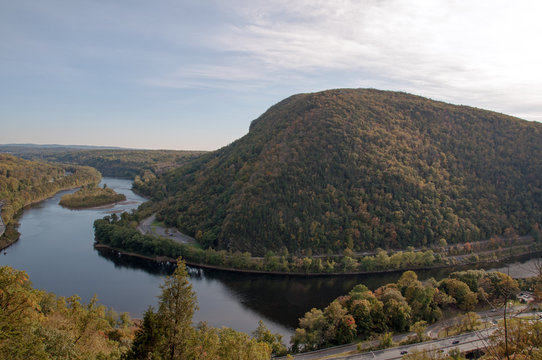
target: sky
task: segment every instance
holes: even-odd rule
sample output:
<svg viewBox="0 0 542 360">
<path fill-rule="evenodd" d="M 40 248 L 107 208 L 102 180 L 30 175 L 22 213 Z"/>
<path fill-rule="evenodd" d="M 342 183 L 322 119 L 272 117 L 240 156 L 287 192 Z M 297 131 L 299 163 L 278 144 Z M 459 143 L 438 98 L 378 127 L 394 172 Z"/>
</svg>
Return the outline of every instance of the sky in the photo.
<svg viewBox="0 0 542 360">
<path fill-rule="evenodd" d="M 502 0 L 332 0 L 86 0 L 0 0 L 0 144 L 17 143 L 96 145 L 154 149 L 215 150 L 247 134 L 250 123 L 272 105 L 293 94 L 337 88 L 373 88 L 408 92 L 438 100 L 488 109 L 533 121 L 542 121 L 542 49 L 540 45 L 542 4 L 538 1 Z"/>
</svg>

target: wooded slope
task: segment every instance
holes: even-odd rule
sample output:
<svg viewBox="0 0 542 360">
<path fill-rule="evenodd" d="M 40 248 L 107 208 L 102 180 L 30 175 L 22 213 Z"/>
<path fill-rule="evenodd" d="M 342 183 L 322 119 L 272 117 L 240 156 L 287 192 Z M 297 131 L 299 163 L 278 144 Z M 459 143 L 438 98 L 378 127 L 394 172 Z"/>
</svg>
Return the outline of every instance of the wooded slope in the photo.
<svg viewBox="0 0 542 360">
<path fill-rule="evenodd" d="M 199 151 L 154 150 L 110 149 L 80 149 L 65 147 L 61 147 L 34 145 L 0 145 L 0 152 L 5 152 L 30 160 L 74 164 L 93 167 L 100 171 L 104 177 L 112 177 L 133 178 L 149 171 L 149 175 L 166 172 L 183 164 L 199 156 L 205 152 Z"/>
<path fill-rule="evenodd" d="M 98 183 L 101 178 L 100 173 L 94 168 L 83 166 L 77 166 L 58 164 L 47 164 L 42 162 L 30 161 L 15 157 L 11 155 L 0 153 L 0 200 L 4 200 L 5 204 L 2 209 L 2 217 L 7 224 L 12 220 L 13 216 L 25 206 L 45 199 L 53 195 L 58 191 L 92 183 Z"/>
<path fill-rule="evenodd" d="M 521 233 L 528 233 L 542 222 L 542 124 L 470 107 L 452 105 L 402 93 L 363 89 L 344 89 L 292 96 L 273 106 L 251 124 L 249 134 L 229 145 L 202 157 L 169 173 L 148 187 L 160 208 L 159 214 L 166 222 L 195 237 L 206 246 L 263 254 L 269 250 L 334 252 L 349 248 L 355 250 L 430 245 L 443 238 L 450 242 L 463 242 L 485 239 L 510 227 Z"/>
</svg>

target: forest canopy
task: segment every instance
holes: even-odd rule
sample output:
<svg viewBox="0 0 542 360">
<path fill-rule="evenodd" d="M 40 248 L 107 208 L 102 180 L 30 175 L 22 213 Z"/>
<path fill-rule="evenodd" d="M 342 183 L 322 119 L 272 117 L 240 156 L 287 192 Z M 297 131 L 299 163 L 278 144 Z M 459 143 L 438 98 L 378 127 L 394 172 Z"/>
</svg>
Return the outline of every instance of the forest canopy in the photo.
<svg viewBox="0 0 542 360">
<path fill-rule="evenodd" d="M 0 152 L 4 151 L 23 158 L 31 160 L 74 164 L 94 167 L 98 170 L 105 176 L 127 178 L 131 178 L 149 172 L 153 174 L 159 174 L 180 166 L 204 153 L 200 151 L 154 150 L 110 149 L 79 149 L 63 147 L 15 145 L 0 145 Z"/>
<path fill-rule="evenodd" d="M 286 249 L 296 253 L 308 249 L 318 253 L 384 248 L 399 248 L 429 246 L 444 239 L 449 243 L 483 240 L 512 228 L 520 234 L 528 234 L 542 223 L 542 124 L 470 107 L 451 105 L 404 93 L 359 89 L 344 89 L 292 96 L 273 106 L 251 124 L 249 133 L 226 147 L 204 155 L 162 176 L 139 180 L 142 191 L 153 198 L 159 219 L 195 238 L 205 247 L 258 254 Z"/>
<path fill-rule="evenodd" d="M 61 190 L 99 182 L 101 178 L 101 174 L 95 169 L 90 167 L 56 164 L 49 164 L 41 162 L 24 160 L 11 155 L 0 153 L 0 199 L 5 201 L 1 214 L 5 223 L 9 223 L 15 214 L 24 207 L 32 203 L 46 199 Z"/>
</svg>

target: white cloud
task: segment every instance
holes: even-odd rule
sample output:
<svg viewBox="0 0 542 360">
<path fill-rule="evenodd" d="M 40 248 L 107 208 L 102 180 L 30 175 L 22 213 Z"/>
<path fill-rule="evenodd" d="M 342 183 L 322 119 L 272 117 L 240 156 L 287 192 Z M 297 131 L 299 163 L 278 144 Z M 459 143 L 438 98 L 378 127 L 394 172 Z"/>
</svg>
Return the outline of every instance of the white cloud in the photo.
<svg viewBox="0 0 542 360">
<path fill-rule="evenodd" d="M 227 78 L 232 81 L 248 81 L 269 80 L 269 74 L 288 73 L 313 77 L 329 71 L 342 72 L 342 78 L 357 77 L 361 74 L 371 74 L 402 86 L 404 90 L 452 101 L 476 105 L 486 105 L 502 112 L 539 103 L 542 86 L 542 72 L 538 69 L 542 59 L 542 51 L 537 45 L 542 26 L 539 18 L 542 8 L 536 1 L 445 1 L 425 0 L 419 1 L 397 0 L 371 1 L 271 1 L 241 2 L 227 9 L 235 14 L 238 19 L 211 37 L 203 40 L 204 44 L 216 50 L 238 54 L 245 59 L 237 64 L 227 64 L 217 74 L 215 66 L 209 66 L 207 70 L 194 69 L 193 75 L 209 79 L 214 75 L 218 81 Z M 275 77 L 276 81 L 284 81 L 283 77 Z"/>
<path fill-rule="evenodd" d="M 46 3 L 22 0 L 6 4 L 0 14 L 0 74 L 5 94 L 1 109 L 11 117 L 24 113 L 17 104 L 32 103 L 25 116 L 37 119 L 62 119 L 67 122 L 91 109 L 95 119 L 108 118 L 114 113 L 127 119 L 152 117 L 163 124 L 173 121 L 185 130 L 193 122 L 224 124 L 240 137 L 246 130 L 247 123 L 274 102 L 294 93 L 342 87 L 371 87 L 409 92 L 449 102 L 477 106 L 533 120 L 542 120 L 542 49 L 538 45 L 538 35 L 542 34 L 541 5 L 536 1 L 468 0 L 217 0 L 195 1 L 162 0 L 155 2 L 140 0 L 108 2 L 70 2 L 51 0 Z M 219 111 L 207 104 L 224 101 Z M 220 145 L 236 137 L 232 135 Z"/>
</svg>

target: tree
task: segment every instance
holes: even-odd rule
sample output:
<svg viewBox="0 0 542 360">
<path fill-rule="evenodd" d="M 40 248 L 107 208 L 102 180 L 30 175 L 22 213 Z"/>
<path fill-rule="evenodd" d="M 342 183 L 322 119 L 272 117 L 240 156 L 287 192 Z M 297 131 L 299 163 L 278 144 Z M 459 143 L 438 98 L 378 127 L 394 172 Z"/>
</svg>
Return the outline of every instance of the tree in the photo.
<svg viewBox="0 0 542 360">
<path fill-rule="evenodd" d="M 397 282 L 397 284 L 403 295 L 405 295 L 405 290 L 409 287 L 417 285 L 421 285 L 421 283 L 419 282 L 417 274 L 413 271 L 405 271 Z"/>
<path fill-rule="evenodd" d="M 326 329 L 324 333 L 325 341 L 328 342 L 336 342 L 339 330 L 344 317 L 346 316 L 348 311 L 337 301 L 334 301 L 324 309 L 324 313 L 326 324 Z M 355 328 L 355 322 L 354 324 L 354 330 Z"/>
<path fill-rule="evenodd" d="M 166 359 L 183 359 L 185 353 L 194 329 L 191 327 L 193 314 L 197 308 L 197 300 L 191 285 L 188 280 L 188 275 L 184 261 L 180 257 L 177 262 L 177 266 L 173 274 L 167 277 L 161 286 L 162 292 L 159 298 L 160 302 L 158 313 L 159 320 L 166 335 L 164 344 L 166 351 L 164 354 Z"/>
<path fill-rule="evenodd" d="M 0 358 L 11 359 L 42 358 L 46 357 L 44 350 L 40 343 L 40 339 L 35 335 L 36 324 L 40 317 L 38 312 L 39 304 L 38 304 L 40 293 L 32 288 L 28 276 L 25 272 L 16 270 L 6 266 L 7 267 L 0 267 Z"/>
<path fill-rule="evenodd" d="M 508 275 L 500 272 L 494 272 L 486 275 L 484 278 L 479 281 L 482 297 L 494 307 L 503 307 L 504 310 L 503 315 L 504 337 L 504 354 L 508 360 L 510 357 L 510 353 L 508 338 L 508 329 L 507 312 L 509 300 L 513 299 L 519 291 L 518 283 Z"/>
<path fill-rule="evenodd" d="M 492 305 L 501 306 L 505 305 L 505 302 L 514 298 L 519 291 L 519 286 L 516 280 L 512 279 L 509 275 L 499 272 L 493 272 L 488 274 L 479 281 L 480 289 L 484 290 L 483 295 Z"/>
<path fill-rule="evenodd" d="M 539 319 L 532 321 L 525 319 L 518 318 L 509 320 L 506 334 L 504 326 L 500 326 L 491 336 L 486 351 L 486 355 L 481 359 L 488 360 L 499 360 L 503 359 L 526 360 L 542 360 L 542 323 Z"/>
<path fill-rule="evenodd" d="M 399 332 L 403 332 L 409 328 L 411 321 L 411 309 L 409 305 L 404 301 L 398 301 L 393 298 L 384 303 L 384 311 L 388 318 L 388 323 L 391 328 Z"/>
<path fill-rule="evenodd" d="M 478 284 L 479 280 L 483 278 L 487 274 L 485 270 L 468 270 L 464 271 L 453 272 L 449 277 L 457 279 L 468 285 L 472 292 L 476 292 L 478 289 Z"/>
<path fill-rule="evenodd" d="M 380 293 L 379 300 L 383 302 L 383 311 L 387 319 L 387 323 L 390 328 L 399 332 L 407 330 L 411 324 L 412 310 L 408 303 L 394 284 L 389 284 L 376 290 L 376 293 Z"/>
<path fill-rule="evenodd" d="M 262 360 L 269 360 L 271 353 L 271 347 L 266 343 L 262 342 L 258 342 L 255 340 L 250 338 L 247 333 L 238 332 L 230 328 L 223 328 L 217 331 L 220 339 L 220 347 L 216 359 Z M 198 360 L 200 359 L 194 358 L 194 360 Z"/>
<path fill-rule="evenodd" d="M 392 347 L 394 345 L 393 338 L 393 333 L 391 332 L 387 332 L 382 334 L 378 337 L 379 343 L 378 347 L 381 349 L 384 349 Z"/>
<path fill-rule="evenodd" d="M 365 299 L 355 300 L 351 304 L 349 312 L 352 315 L 357 326 L 357 333 L 360 335 L 365 335 L 369 334 L 373 327 L 373 321 L 371 315 L 371 303 Z"/>
<path fill-rule="evenodd" d="M 33 289 L 26 273 L 7 267 L 0 267 L 0 358 L 13 360 L 24 359 L 116 359 L 125 349 L 124 345 L 131 336 L 131 330 L 120 326 L 120 322 L 112 311 L 106 314 L 105 307 L 97 304 L 97 299 L 93 298 L 88 304 L 81 304 L 78 296 L 73 296 L 67 299 L 63 298 L 58 298 L 53 294 Z M 123 321 L 130 322 L 126 317 Z"/>
<path fill-rule="evenodd" d="M 305 314 L 305 316 L 299 320 L 299 325 L 291 339 L 292 347 L 295 351 L 302 349 L 307 350 L 312 350 L 316 349 L 325 343 L 325 337 L 324 332 L 327 326 L 326 319 L 322 310 L 314 308 Z"/>
<path fill-rule="evenodd" d="M 133 359 L 150 360 L 159 358 L 159 356 L 153 352 L 154 350 L 161 347 L 164 340 L 164 333 L 159 321 L 157 314 L 154 312 L 152 307 L 149 307 L 147 311 L 145 312 L 142 324 L 140 328 L 136 333 L 131 348 L 125 356 L 125 359 Z"/>
<path fill-rule="evenodd" d="M 455 299 L 458 307 L 463 310 L 473 310 L 478 301 L 476 294 L 471 291 L 467 284 L 459 280 L 447 278 L 442 280 L 439 284 L 439 289 L 443 291 Z"/>
<path fill-rule="evenodd" d="M 472 331 L 476 330 L 481 323 L 481 319 L 479 315 L 475 312 L 469 312 L 465 314 L 464 314 L 461 319 L 461 330 L 464 331 Z"/>
<path fill-rule="evenodd" d="M 287 350 L 285 346 L 282 341 L 282 335 L 278 334 L 274 334 L 267 328 L 262 320 L 259 320 L 257 329 L 252 333 L 253 338 L 257 341 L 267 343 L 270 347 L 272 349 L 272 353 L 279 356 L 282 356 L 286 354 Z"/>
<path fill-rule="evenodd" d="M 218 329 L 209 327 L 204 323 L 199 324 L 197 328 L 192 327 L 192 318 L 197 306 L 197 299 L 188 280 L 188 276 L 184 262 L 180 257 L 177 262 L 177 267 L 172 275 L 166 278 L 161 286 L 162 292 L 159 298 L 159 307 L 156 313 L 150 307 L 146 312 L 143 323 L 134 340 L 131 349 L 123 359 L 129 360 L 133 359 L 150 360 L 199 360 L 242 359 L 250 360 L 269 359 L 271 355 L 271 347 L 265 342 L 251 338 L 247 334 L 227 328 Z M 263 339 L 267 336 L 266 329 L 262 322 L 259 333 Z M 279 342 L 280 336 L 271 334 Z"/>
<path fill-rule="evenodd" d="M 417 322 L 410 326 L 410 330 L 414 332 L 415 333 L 417 338 L 416 341 L 420 342 L 424 341 L 425 337 L 425 332 L 427 328 L 427 322 L 422 320 Z"/>
</svg>

